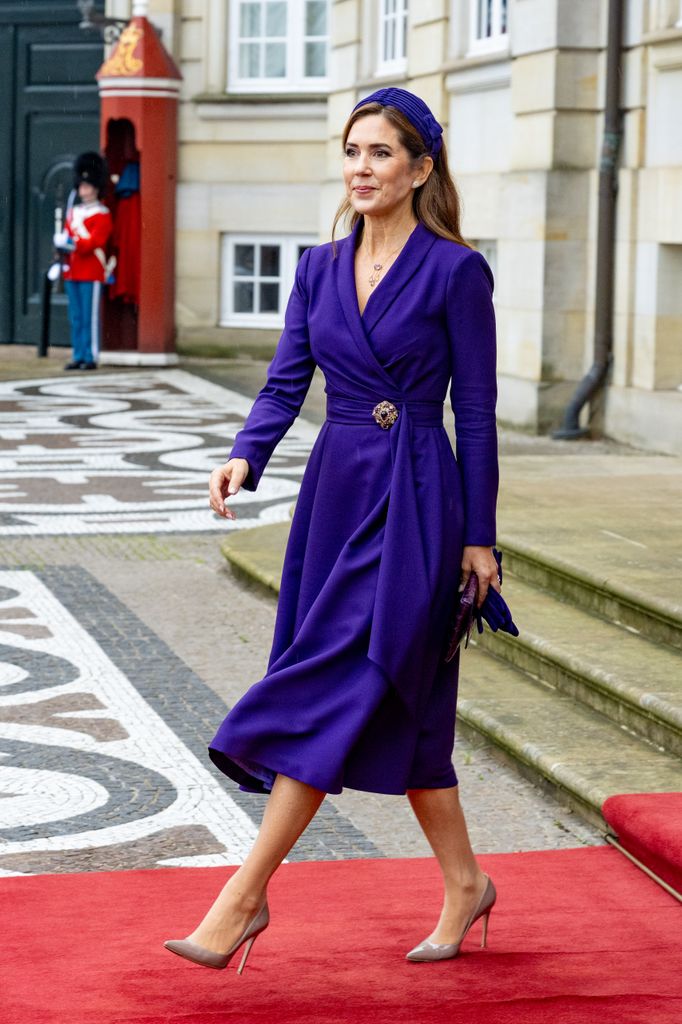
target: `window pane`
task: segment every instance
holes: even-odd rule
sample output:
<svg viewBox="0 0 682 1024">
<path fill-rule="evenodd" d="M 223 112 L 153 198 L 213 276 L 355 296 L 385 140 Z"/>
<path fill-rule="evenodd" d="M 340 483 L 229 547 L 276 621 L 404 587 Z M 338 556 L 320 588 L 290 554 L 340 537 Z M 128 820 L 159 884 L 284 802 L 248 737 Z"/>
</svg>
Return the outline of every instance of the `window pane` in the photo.
<svg viewBox="0 0 682 1024">
<path fill-rule="evenodd" d="M 279 310 L 279 283 L 260 283 L 260 313 L 277 313 Z"/>
<path fill-rule="evenodd" d="M 239 77 L 244 78 L 255 78 L 260 77 L 260 43 L 240 43 L 239 48 Z"/>
<path fill-rule="evenodd" d="M 253 276 L 254 272 L 254 264 L 255 246 L 246 244 L 236 244 L 234 252 L 234 273 L 238 276 Z"/>
<path fill-rule="evenodd" d="M 268 3 L 266 7 L 266 29 L 264 33 L 266 37 L 277 37 L 281 38 L 286 37 L 287 29 L 287 3 L 278 1 L 279 2 Z"/>
<path fill-rule="evenodd" d="M 280 247 L 277 245 L 262 245 L 260 249 L 260 277 L 278 277 L 280 272 Z"/>
<path fill-rule="evenodd" d="M 483 41 L 498 38 L 507 34 L 508 28 L 507 14 L 508 8 L 507 0 L 476 0 L 475 38 Z"/>
<path fill-rule="evenodd" d="M 242 3 L 240 7 L 240 37 L 245 38 L 255 38 L 261 35 L 260 19 L 261 9 L 261 4 L 256 2 L 250 2 L 248 3 Z"/>
<path fill-rule="evenodd" d="M 305 43 L 305 54 L 304 73 L 306 77 L 324 77 L 326 74 L 326 58 L 327 48 L 325 42 L 320 42 Z"/>
<path fill-rule="evenodd" d="M 305 21 L 305 34 L 308 36 L 326 36 L 327 32 L 327 4 L 326 0 L 307 0 L 306 4 Z"/>
<path fill-rule="evenodd" d="M 254 286 L 253 282 L 235 282 L 233 293 L 234 297 L 234 313 L 254 313 Z"/>
<path fill-rule="evenodd" d="M 297 245 L 297 257 L 298 261 L 307 249 L 313 247 L 310 245 Z"/>
<path fill-rule="evenodd" d="M 286 77 L 286 43 L 265 43 L 265 77 L 269 78 Z"/>
</svg>

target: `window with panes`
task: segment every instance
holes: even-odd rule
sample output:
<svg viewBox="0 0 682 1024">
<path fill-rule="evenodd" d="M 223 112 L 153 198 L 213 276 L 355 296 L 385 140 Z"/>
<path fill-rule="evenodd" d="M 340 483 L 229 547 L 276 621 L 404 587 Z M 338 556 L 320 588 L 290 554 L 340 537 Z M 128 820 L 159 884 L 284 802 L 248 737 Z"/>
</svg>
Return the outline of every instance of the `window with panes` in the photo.
<svg viewBox="0 0 682 1024">
<path fill-rule="evenodd" d="M 254 236 L 225 234 L 222 240 L 222 279 L 221 326 L 247 326 L 278 327 L 282 325 L 287 301 L 293 284 L 296 266 L 305 249 L 316 243 L 316 239 L 304 236 Z"/>
<path fill-rule="evenodd" d="M 507 17 L 508 5 L 507 0 L 470 0 L 470 51 L 474 53 L 486 52 L 505 47 L 507 43 L 508 29 L 508 22 Z"/>
<path fill-rule="evenodd" d="M 329 14 L 330 0 L 233 0 L 231 6 L 229 80 L 228 84 L 231 89 L 247 91 L 307 90 L 316 91 L 328 87 Z"/>
<path fill-rule="evenodd" d="M 380 73 L 404 67 L 406 61 L 407 47 L 408 0 L 379 0 L 379 50 L 377 71 Z"/>
</svg>

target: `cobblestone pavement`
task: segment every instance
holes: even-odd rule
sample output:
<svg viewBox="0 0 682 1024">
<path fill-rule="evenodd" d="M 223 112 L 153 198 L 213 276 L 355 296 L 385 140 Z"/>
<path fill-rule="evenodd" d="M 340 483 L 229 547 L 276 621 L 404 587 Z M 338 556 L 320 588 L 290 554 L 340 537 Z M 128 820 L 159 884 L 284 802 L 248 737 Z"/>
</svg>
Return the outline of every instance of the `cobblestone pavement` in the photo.
<svg viewBox="0 0 682 1024">
<path fill-rule="evenodd" d="M 236 528 L 212 517 L 205 504 L 206 471 L 222 453 L 250 403 L 239 394 L 176 370 L 3 384 L 0 429 L 2 448 L 0 561 L 0 874 L 239 863 L 255 834 L 266 798 L 243 793 L 208 762 L 206 744 L 226 710 L 266 669 L 276 603 L 254 586 L 234 577 L 219 551 L 220 530 Z M 454 758 L 474 846 L 478 853 L 600 843 L 601 836 L 479 747 L 458 736 Z M 430 853 L 405 799 L 347 791 L 326 799 L 321 811 L 292 852 L 289 859 L 424 855 Z M 240 527 L 268 519 L 289 507 L 315 428 L 299 419 L 291 442 L 269 466 L 257 502 L 251 498 L 238 510 Z"/>
<path fill-rule="evenodd" d="M 129 532 L 169 532 L 222 529 L 220 517 L 207 517 L 206 478 L 212 467 L 223 459 L 250 406 L 249 399 L 180 370 L 165 372 L 76 376 L 0 382 L 0 535 Z M 237 529 L 287 518 L 316 430 L 304 420 L 298 421 L 279 445 L 269 473 L 256 494 L 244 491 L 233 501 L 239 516 Z"/>
</svg>

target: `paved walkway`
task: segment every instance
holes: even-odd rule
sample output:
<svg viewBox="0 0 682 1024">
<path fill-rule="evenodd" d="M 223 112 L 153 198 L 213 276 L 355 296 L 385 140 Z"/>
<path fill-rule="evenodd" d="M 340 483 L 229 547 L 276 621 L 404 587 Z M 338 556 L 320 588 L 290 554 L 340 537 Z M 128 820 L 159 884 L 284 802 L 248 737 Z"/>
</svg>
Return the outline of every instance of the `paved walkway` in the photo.
<svg viewBox="0 0 682 1024">
<path fill-rule="evenodd" d="M 46 375 L 40 379 L 24 354 L 0 352 L 0 377 L 15 377 L 0 385 L 0 794 L 0 874 L 156 866 L 162 864 L 234 864 L 242 858 L 259 823 L 265 798 L 242 793 L 207 761 L 206 744 L 226 710 L 265 671 L 275 614 L 274 600 L 232 575 L 219 550 L 224 531 L 285 519 L 320 419 L 320 393 L 316 382 L 301 418 L 275 455 L 257 494 L 239 496 L 237 525 L 225 524 L 207 510 L 207 471 L 223 457 L 264 374 L 264 364 L 204 364 L 181 370 L 64 375 L 56 358 L 40 367 Z M 474 846 L 480 853 L 600 843 L 602 837 L 480 748 L 458 739 L 454 756 Z M 349 791 L 329 798 L 292 853 L 290 859 L 422 855 L 430 853 L 404 799 Z M 530 439 L 510 437 L 507 443 L 526 449 Z M 25 361 L 23 379 L 13 368 Z"/>
</svg>

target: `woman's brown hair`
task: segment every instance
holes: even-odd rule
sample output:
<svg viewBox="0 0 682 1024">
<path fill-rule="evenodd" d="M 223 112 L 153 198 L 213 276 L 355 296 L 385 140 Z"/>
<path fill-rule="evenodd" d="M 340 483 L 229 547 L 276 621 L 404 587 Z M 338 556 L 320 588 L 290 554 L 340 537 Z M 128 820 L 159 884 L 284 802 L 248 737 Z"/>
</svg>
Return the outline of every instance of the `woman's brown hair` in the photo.
<svg viewBox="0 0 682 1024">
<path fill-rule="evenodd" d="M 462 237 L 460 229 L 460 201 L 458 193 L 449 171 L 445 142 L 433 158 L 434 167 L 426 182 L 415 191 L 412 200 L 415 217 L 435 234 L 473 249 L 474 247 Z M 342 143 L 344 151 L 351 128 L 359 118 L 374 114 L 381 114 L 396 128 L 401 144 L 407 149 L 415 164 L 428 154 L 426 146 L 420 134 L 408 118 L 400 111 L 394 107 L 373 102 L 362 106 L 350 115 L 343 130 Z M 337 210 L 332 227 L 332 249 L 336 256 L 335 233 L 339 221 L 343 218 L 350 219 L 350 229 L 354 228 L 361 215 L 354 210 L 348 198 L 344 197 Z"/>
</svg>

